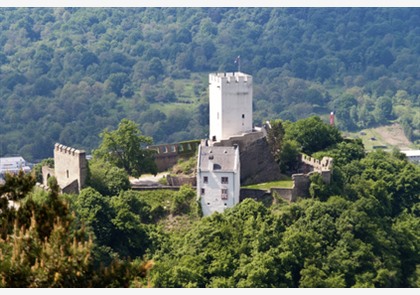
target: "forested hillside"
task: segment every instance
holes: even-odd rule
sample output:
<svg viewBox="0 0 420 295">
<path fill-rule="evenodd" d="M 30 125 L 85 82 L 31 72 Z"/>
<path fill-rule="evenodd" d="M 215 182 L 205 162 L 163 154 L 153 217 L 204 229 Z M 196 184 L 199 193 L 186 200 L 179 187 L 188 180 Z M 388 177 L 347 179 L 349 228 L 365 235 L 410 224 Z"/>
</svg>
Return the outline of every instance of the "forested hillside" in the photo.
<svg viewBox="0 0 420 295">
<path fill-rule="evenodd" d="M 399 152 L 376 151 L 365 153 L 361 140 L 343 139 L 337 130 L 315 116 L 308 119 L 285 123 L 281 157 L 290 154 L 291 146 L 301 146 L 319 156 L 334 156 L 334 168 L 330 184 L 324 183 L 321 174 L 315 173 L 310 176 L 309 196 L 289 204 L 276 194 L 262 203 L 248 198 L 221 213 L 216 212 L 210 216 L 202 217 L 200 203 L 196 199 L 196 189 L 184 185 L 178 191 L 166 190 L 134 191 L 128 189 L 128 174 L 115 163 L 101 159 L 103 155 L 95 153 L 89 163 L 90 176 L 89 185 L 77 195 L 58 194 L 59 188 L 54 177 L 49 178 L 49 192 L 33 187 L 36 180 L 31 174 L 6 175 L 6 183 L 0 185 L 0 287 L 143 287 L 170 288 L 191 287 L 248 288 L 341 287 L 420 288 L 420 166 L 411 163 Z M 308 136 L 314 124 L 323 136 Z M 19 206 L 10 206 L 8 201 L 18 202 Z M 281 128 L 282 122 L 276 121 L 277 130 Z M 100 150 L 108 144 L 104 138 Z M 292 143 L 296 138 L 300 139 L 296 145 Z"/>
<path fill-rule="evenodd" d="M 20 154 L 30 161 L 50 157 L 55 142 L 91 151 L 99 142 L 98 134 L 105 128 L 114 128 L 123 117 L 134 120 L 145 135 L 152 136 L 155 142 L 171 142 L 205 137 L 208 129 L 207 80 L 209 71 L 236 71 L 235 57 L 240 56 L 241 70 L 254 76 L 254 120 L 256 124 L 275 118 L 294 121 L 314 114 L 325 115 L 332 111 L 336 112 L 338 127 L 342 130 L 353 130 L 384 124 L 392 120 L 399 120 L 410 140 L 420 139 L 419 64 L 420 42 L 420 8 L 143 8 L 0 8 L 0 156 Z"/>
</svg>

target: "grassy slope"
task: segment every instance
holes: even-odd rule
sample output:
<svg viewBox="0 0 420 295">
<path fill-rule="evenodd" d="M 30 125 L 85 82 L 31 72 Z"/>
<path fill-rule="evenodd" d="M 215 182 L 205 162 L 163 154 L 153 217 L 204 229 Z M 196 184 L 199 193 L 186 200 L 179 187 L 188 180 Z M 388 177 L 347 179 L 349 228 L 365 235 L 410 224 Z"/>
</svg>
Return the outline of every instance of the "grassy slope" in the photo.
<svg viewBox="0 0 420 295">
<path fill-rule="evenodd" d="M 405 135 L 401 127 L 397 122 L 393 124 L 369 129 L 364 129 L 360 131 L 351 133 L 346 133 L 343 135 L 353 138 L 358 138 L 362 139 L 364 146 L 367 151 L 371 151 L 377 148 L 385 147 L 386 150 L 392 150 L 393 147 L 401 149 L 399 150 L 415 149 L 419 147 L 410 142 Z"/>
</svg>

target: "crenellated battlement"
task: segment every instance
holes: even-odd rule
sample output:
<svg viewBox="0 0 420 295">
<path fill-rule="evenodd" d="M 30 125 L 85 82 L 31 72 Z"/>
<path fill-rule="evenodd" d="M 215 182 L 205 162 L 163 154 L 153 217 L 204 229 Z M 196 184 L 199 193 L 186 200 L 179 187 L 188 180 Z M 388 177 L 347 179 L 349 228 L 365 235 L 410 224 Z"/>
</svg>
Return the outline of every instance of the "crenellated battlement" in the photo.
<svg viewBox="0 0 420 295">
<path fill-rule="evenodd" d="M 44 184 L 47 184 L 47 181 L 50 176 L 55 176 L 59 185 L 63 192 L 69 192 L 78 193 L 84 187 L 87 176 L 88 170 L 85 150 L 80 150 L 57 143 L 54 146 L 54 169 L 43 169 Z"/>
<path fill-rule="evenodd" d="M 333 160 L 333 158 L 329 157 L 323 157 L 321 161 L 317 159 L 304 154 L 301 154 L 301 159 L 302 163 L 303 163 L 312 167 L 313 167 L 313 170 L 319 172 L 332 170 Z"/>
<path fill-rule="evenodd" d="M 63 144 L 56 143 L 55 146 L 55 152 L 59 153 L 66 154 L 74 156 L 78 156 L 85 155 L 85 151 L 84 150 L 80 150 L 62 145 Z"/>
<path fill-rule="evenodd" d="M 234 72 L 232 73 L 213 73 L 209 75 L 209 83 L 218 83 L 222 84 L 239 83 L 248 83 L 252 84 L 252 76 L 239 72 Z"/>
</svg>

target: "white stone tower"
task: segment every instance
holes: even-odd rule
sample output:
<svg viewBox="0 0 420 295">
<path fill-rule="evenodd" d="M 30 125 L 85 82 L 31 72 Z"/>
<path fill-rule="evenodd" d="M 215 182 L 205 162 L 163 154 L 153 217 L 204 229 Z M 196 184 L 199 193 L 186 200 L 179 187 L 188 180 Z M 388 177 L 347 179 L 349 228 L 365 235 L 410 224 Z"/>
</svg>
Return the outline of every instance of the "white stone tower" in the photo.
<svg viewBox="0 0 420 295">
<path fill-rule="evenodd" d="M 213 141 L 218 141 L 226 139 L 236 135 L 240 135 L 244 133 L 251 132 L 253 128 L 252 107 L 253 90 L 252 83 L 252 76 L 239 72 L 233 73 L 213 73 L 209 75 L 209 97 L 210 129 L 209 139 Z"/>
</svg>

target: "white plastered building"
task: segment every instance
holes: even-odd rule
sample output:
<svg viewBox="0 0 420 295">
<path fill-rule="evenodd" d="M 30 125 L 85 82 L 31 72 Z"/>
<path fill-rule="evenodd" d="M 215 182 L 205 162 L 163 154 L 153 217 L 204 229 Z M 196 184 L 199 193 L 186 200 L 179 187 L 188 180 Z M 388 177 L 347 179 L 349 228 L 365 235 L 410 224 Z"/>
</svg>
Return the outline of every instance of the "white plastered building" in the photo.
<svg viewBox="0 0 420 295">
<path fill-rule="evenodd" d="M 410 162 L 412 162 L 416 164 L 420 164 L 420 150 L 404 150 L 400 152 L 404 154 L 405 154 L 407 158 Z"/>
<path fill-rule="evenodd" d="M 239 203 L 240 187 L 240 172 L 239 149 L 237 146 L 230 147 L 218 146 L 207 146 L 203 144 L 199 146 L 197 166 L 197 195 L 202 207 L 203 216 L 208 216 L 215 212 L 223 212 L 226 208 L 230 208 Z"/>
</svg>

